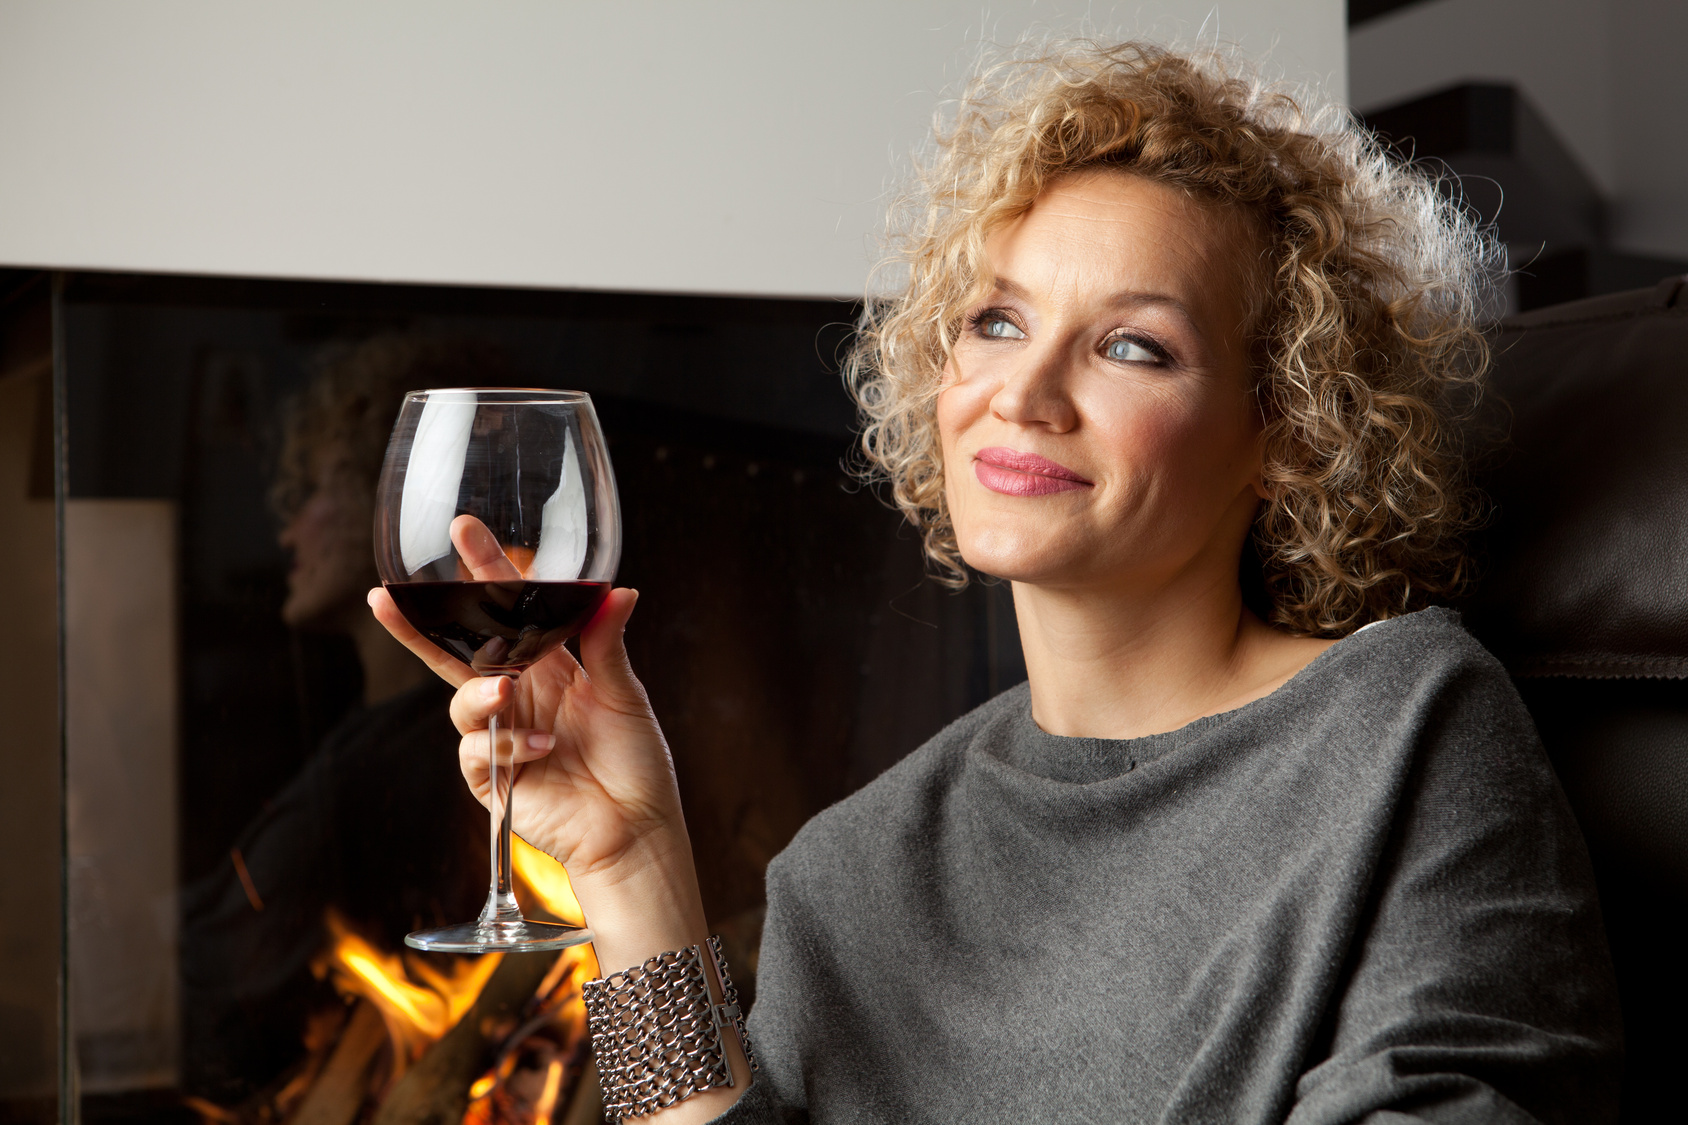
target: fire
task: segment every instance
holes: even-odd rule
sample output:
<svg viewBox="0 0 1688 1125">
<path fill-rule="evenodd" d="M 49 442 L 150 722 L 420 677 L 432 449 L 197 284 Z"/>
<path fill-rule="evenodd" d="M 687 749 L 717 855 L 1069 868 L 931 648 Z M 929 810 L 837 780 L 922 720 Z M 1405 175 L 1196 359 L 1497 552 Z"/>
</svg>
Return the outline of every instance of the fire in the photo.
<svg viewBox="0 0 1688 1125">
<path fill-rule="evenodd" d="M 482 1029 L 499 1043 L 493 1066 L 470 1084 L 463 1125 L 551 1125 L 580 1099 L 581 1075 L 589 1059 L 581 985 L 599 973 L 590 944 L 563 949 L 514 1023 Z M 374 1005 L 386 1027 L 388 1062 L 371 1070 L 368 1090 L 383 1098 L 403 1074 L 468 1013 L 504 958 L 501 954 L 446 958 L 377 949 L 331 910 L 327 918 L 330 942 L 314 968 L 344 996 Z M 518 881 L 518 898 L 533 913 L 579 924 L 583 914 L 562 865 L 518 838 L 512 840 L 512 866 Z M 320 1064 L 301 1071 L 295 1100 L 318 1079 Z M 319 1064 L 335 1045 L 306 1043 Z M 583 1088 L 595 1099 L 595 1083 Z"/>
<path fill-rule="evenodd" d="M 535 1012 L 528 1025 L 533 1030 L 526 1042 L 504 1052 L 500 1062 L 473 1083 L 462 1125 L 494 1125 L 511 1120 L 551 1125 L 571 1085 L 578 1086 L 586 1033 L 582 983 L 598 975 L 598 965 L 590 944 L 564 949 L 535 992 Z M 518 837 L 512 837 L 512 868 L 519 882 L 518 898 L 532 914 L 542 913 L 579 925 L 583 915 L 562 865 Z"/>
<path fill-rule="evenodd" d="M 583 914 L 574 893 L 566 871 L 560 863 L 519 837 L 512 834 L 512 867 L 517 876 L 532 894 L 523 897 L 523 902 L 534 902 L 559 920 L 581 925 Z"/>
<path fill-rule="evenodd" d="M 338 914 L 330 910 L 327 921 L 332 939 L 324 962 L 337 990 L 346 996 L 363 997 L 376 1005 L 385 1020 L 394 1050 L 394 1077 L 455 1025 L 473 1003 L 503 956 L 499 954 L 456 959 L 448 971 L 442 972 L 419 956 L 384 953 L 350 930 Z"/>
<path fill-rule="evenodd" d="M 548 1066 L 540 1098 L 535 1107 L 534 1125 L 551 1125 L 552 1114 L 556 1106 L 561 1087 L 563 1068 L 563 1060 L 553 1058 Z"/>
<path fill-rule="evenodd" d="M 512 868 L 527 892 L 521 900 L 536 905 L 556 918 L 575 924 L 582 924 L 583 913 L 575 896 L 566 871 L 556 860 L 517 837 L 512 835 Z M 538 990 L 538 995 L 547 998 L 547 1004 L 555 1009 L 555 1022 L 569 1030 L 571 1042 L 585 1032 L 585 1009 L 580 987 L 582 983 L 601 975 L 592 945 L 583 944 L 564 950 Z"/>
</svg>

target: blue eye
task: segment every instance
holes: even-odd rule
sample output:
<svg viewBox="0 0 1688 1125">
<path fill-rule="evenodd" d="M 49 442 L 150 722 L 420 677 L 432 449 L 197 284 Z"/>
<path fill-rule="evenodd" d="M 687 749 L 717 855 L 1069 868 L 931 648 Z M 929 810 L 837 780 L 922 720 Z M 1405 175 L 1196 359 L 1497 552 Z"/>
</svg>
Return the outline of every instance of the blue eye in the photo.
<svg viewBox="0 0 1688 1125">
<path fill-rule="evenodd" d="M 1025 334 L 1018 327 L 1008 320 L 997 318 L 986 319 L 982 325 L 982 331 L 984 335 L 991 338 L 1006 339 L 1025 339 Z"/>
<path fill-rule="evenodd" d="M 1106 343 L 1104 355 L 1109 359 L 1118 362 L 1140 362 L 1158 363 L 1163 358 L 1143 345 L 1128 338 L 1118 337 Z"/>
</svg>

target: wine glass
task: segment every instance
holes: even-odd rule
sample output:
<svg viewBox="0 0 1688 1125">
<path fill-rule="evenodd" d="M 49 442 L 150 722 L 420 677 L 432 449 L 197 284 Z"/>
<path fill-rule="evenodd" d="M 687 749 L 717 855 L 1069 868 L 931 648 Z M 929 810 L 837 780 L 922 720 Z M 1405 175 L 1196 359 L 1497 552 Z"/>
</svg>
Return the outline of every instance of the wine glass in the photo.
<svg viewBox="0 0 1688 1125">
<path fill-rule="evenodd" d="M 591 399 L 583 392 L 500 388 L 414 390 L 406 395 L 388 446 L 376 496 L 376 567 L 397 608 L 424 636 L 482 676 L 503 675 L 514 679 L 582 628 L 606 598 L 619 560 L 620 518 L 613 472 Z M 516 766 L 499 766 L 495 747 L 500 723 L 494 715 L 488 728 L 491 828 L 491 887 L 486 907 L 477 921 L 407 935 L 408 946 L 447 953 L 555 949 L 590 941 L 589 929 L 524 919 L 513 892 L 510 859 L 511 801 Z"/>
</svg>

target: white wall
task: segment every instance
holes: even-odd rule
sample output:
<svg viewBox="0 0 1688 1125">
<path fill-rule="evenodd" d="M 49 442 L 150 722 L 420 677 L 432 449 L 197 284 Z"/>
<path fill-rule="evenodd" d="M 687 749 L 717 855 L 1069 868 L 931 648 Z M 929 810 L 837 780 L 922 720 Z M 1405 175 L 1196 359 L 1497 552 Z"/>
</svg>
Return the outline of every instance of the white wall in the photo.
<svg viewBox="0 0 1688 1125">
<path fill-rule="evenodd" d="M 1681 54 L 1688 45 L 1688 3 L 1683 0 L 1430 0 L 1360 26 L 1350 37 L 1351 94 L 1354 105 L 1363 113 L 1466 80 L 1515 82 L 1577 155 L 1612 204 L 1610 237 L 1619 248 L 1662 256 L 1688 256 L 1688 91 Z"/>
<path fill-rule="evenodd" d="M 939 91 L 958 77 L 980 36 L 1009 41 L 1034 24 L 1065 33 L 1091 22 L 1100 34 L 1192 35 L 1204 25 L 1299 79 L 1320 78 L 1341 97 L 1347 84 L 1342 0 L 999 0 L 856 0 L 850 3 L 594 3 L 536 0 L 475 4 L 422 0 L 298 0 L 266 5 L 209 0 L 3 0 L 0 16 L 0 264 L 226 274 L 654 290 L 840 295 L 860 292 L 887 182 L 925 131 Z"/>
</svg>

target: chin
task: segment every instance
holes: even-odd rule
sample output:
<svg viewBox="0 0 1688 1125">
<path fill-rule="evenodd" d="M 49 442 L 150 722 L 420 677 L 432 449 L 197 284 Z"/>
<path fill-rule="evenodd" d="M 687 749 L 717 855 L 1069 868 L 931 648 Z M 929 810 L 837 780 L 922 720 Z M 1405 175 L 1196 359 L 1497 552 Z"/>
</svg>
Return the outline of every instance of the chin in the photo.
<svg viewBox="0 0 1688 1125">
<path fill-rule="evenodd" d="M 1070 546 L 1051 542 L 1048 538 L 1037 539 L 1025 535 L 997 532 L 957 537 L 962 560 L 974 570 L 1003 580 L 1036 584 L 1055 580 L 1074 569 L 1075 560 Z"/>
</svg>

